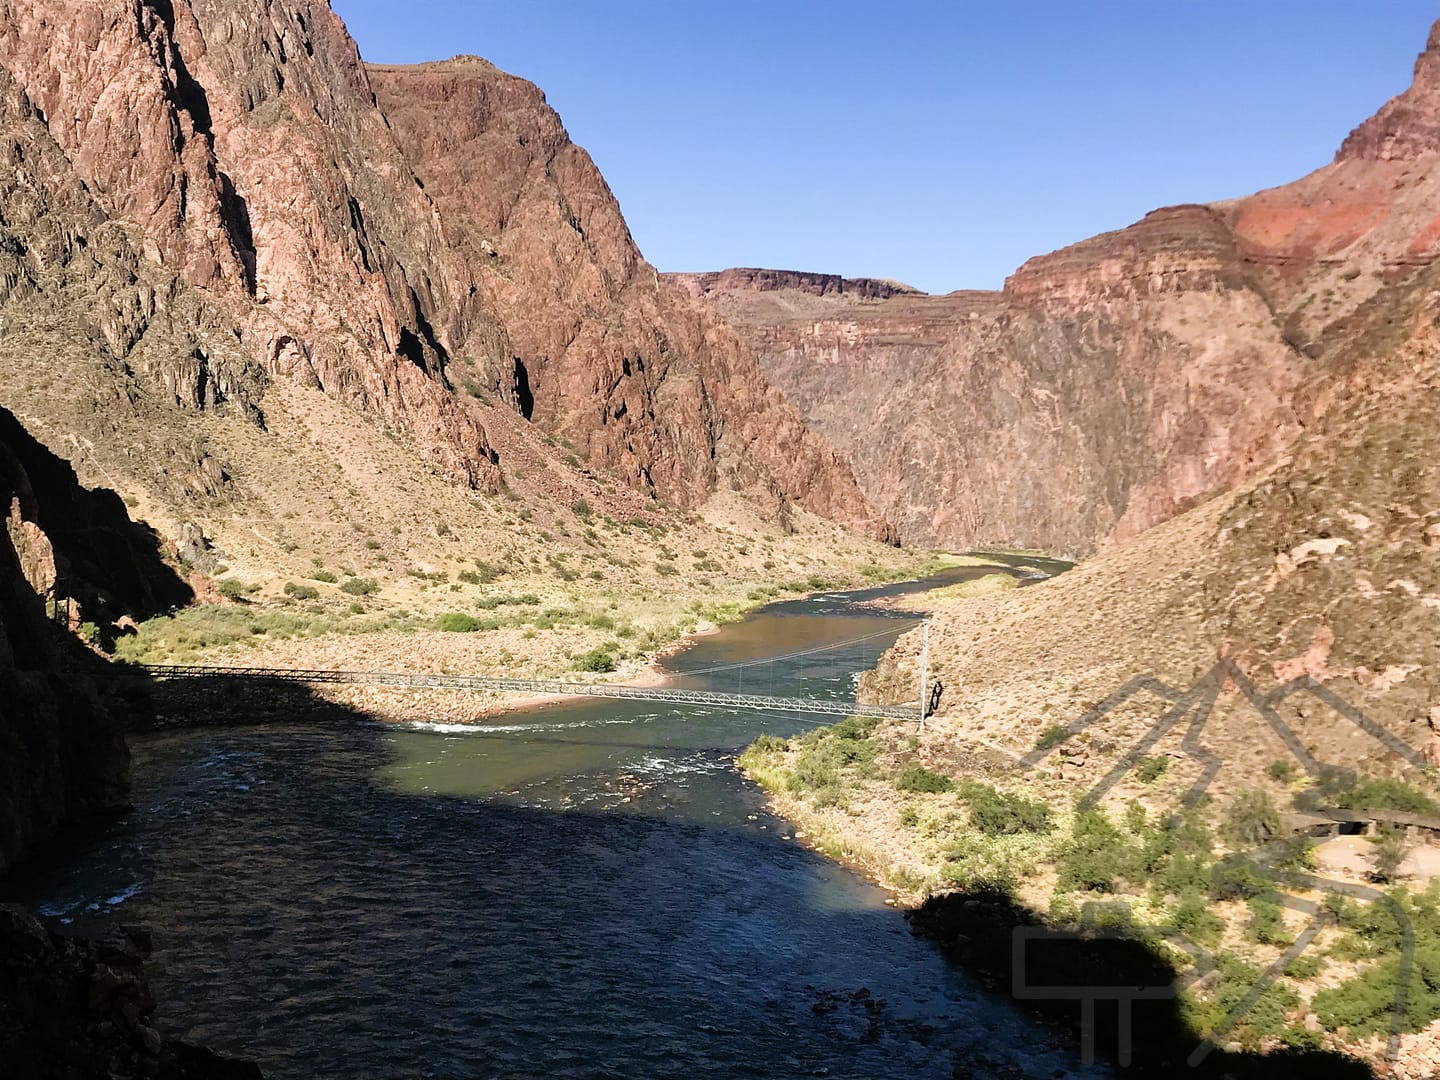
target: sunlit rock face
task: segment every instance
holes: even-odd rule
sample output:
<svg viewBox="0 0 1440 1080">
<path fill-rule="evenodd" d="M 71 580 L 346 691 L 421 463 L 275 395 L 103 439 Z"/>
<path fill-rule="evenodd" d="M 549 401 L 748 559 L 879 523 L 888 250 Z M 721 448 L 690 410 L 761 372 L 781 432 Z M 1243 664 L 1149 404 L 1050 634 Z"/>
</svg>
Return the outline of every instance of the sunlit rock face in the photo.
<svg viewBox="0 0 1440 1080">
<path fill-rule="evenodd" d="M 1333 163 L 1292 184 L 1234 201 L 1158 209 L 1134 225 L 1025 262 L 998 292 L 959 292 L 935 297 L 822 275 L 752 269 L 675 277 L 678 283 L 714 306 L 755 350 L 767 375 L 852 462 L 863 489 L 906 540 L 950 546 L 1009 541 L 1077 553 L 1121 541 L 1267 469 L 1328 407 L 1355 354 L 1393 345 L 1368 313 L 1432 262 L 1440 246 L 1440 53 L 1433 31 L 1411 86 L 1348 137 Z"/>
<path fill-rule="evenodd" d="M 321 390 L 410 435 L 438 468 L 468 487 L 498 491 L 505 468 L 485 427 L 522 413 L 540 436 L 563 435 L 620 482 L 688 507 L 722 487 L 750 490 L 778 513 L 790 502 L 884 535 L 845 465 L 766 384 L 751 355 L 714 315 L 664 284 L 640 256 L 604 180 L 533 86 L 471 58 L 407 69 L 369 67 L 326 2 L 175 0 L 104 6 L 80 0 L 9 0 L 0 7 L 0 93 L 9 130 L 10 191 L 0 186 L 9 230 L 13 203 L 32 209 L 0 252 L 0 287 L 27 289 L 53 303 L 68 289 L 104 352 L 185 405 L 262 420 L 266 379 L 292 379 Z M 50 248 L 69 255 L 57 280 Z"/>
</svg>

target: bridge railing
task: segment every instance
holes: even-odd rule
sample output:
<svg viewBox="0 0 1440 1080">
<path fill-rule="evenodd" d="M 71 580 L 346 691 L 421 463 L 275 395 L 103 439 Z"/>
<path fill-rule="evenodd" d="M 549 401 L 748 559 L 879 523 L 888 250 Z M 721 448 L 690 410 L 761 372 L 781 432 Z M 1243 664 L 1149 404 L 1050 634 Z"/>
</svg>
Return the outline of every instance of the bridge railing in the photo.
<svg viewBox="0 0 1440 1080">
<path fill-rule="evenodd" d="M 577 682 L 552 679 L 517 679 L 486 676 L 464 676 L 387 672 L 202 665 L 142 665 L 139 670 L 156 679 L 225 679 L 312 684 L 344 684 L 583 696 L 735 708 L 759 711 L 919 720 L 918 706 L 866 704 L 852 701 L 803 697 L 786 697 L 666 687 L 642 687 L 620 684 Z"/>
</svg>

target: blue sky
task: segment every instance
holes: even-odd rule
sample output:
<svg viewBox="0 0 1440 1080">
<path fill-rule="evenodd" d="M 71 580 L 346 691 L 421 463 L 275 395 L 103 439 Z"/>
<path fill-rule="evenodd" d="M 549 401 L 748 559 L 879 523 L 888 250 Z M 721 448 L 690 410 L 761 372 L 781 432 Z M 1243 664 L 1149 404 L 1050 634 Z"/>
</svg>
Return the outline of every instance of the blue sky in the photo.
<svg viewBox="0 0 1440 1080">
<path fill-rule="evenodd" d="M 1349 130 L 1405 86 L 1437 10 L 1432 0 L 986 0 L 867 0 L 724 0 L 706 5 L 673 0 L 332 0 L 368 60 L 401 64 L 472 52 L 537 83 L 606 176 L 645 255 L 663 271 L 751 265 L 897 278 L 929 291 L 996 287 L 1025 258 L 1130 222 L 1159 205 L 1237 196 L 1294 179 L 1327 162 Z"/>
</svg>

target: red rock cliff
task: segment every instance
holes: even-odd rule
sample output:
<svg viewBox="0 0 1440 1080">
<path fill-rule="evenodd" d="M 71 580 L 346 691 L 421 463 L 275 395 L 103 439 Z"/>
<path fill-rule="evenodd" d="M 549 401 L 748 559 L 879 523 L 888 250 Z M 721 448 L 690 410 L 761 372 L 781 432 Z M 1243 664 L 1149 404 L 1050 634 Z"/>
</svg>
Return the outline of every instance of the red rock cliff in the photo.
<svg viewBox="0 0 1440 1080">
<path fill-rule="evenodd" d="M 639 489 L 692 506 L 723 482 L 883 532 L 841 460 L 766 385 L 749 353 L 713 316 L 660 282 L 640 257 L 605 183 L 534 87 L 480 61 L 395 71 L 365 68 L 341 21 L 322 0 L 144 0 L 108 6 L 82 0 L 0 0 L 0 98 L 44 168 L 35 174 L 13 153 L 0 195 L 30 208 L 28 234 L 0 253 L 52 303 L 68 287 L 97 333 L 108 320 L 97 292 L 142 309 L 105 345 L 118 362 L 195 407 L 263 417 L 263 373 L 312 385 L 411 434 L 438 466 L 466 485 L 496 490 L 503 467 L 485 429 L 487 405 L 453 389 L 460 381 L 483 389 L 480 397 L 530 416 L 539 436 L 562 432 Z M 101 229 L 123 250 L 121 268 L 76 266 L 59 282 L 29 246 L 34 240 L 90 247 Z M 148 325 L 159 317 L 177 334 L 152 335 L 140 364 L 128 364 Z M 453 125 L 426 114 L 426 102 L 454 109 Z M 58 229 L 30 196 L 39 191 Z"/>
<path fill-rule="evenodd" d="M 852 461 L 863 488 L 907 540 L 955 546 L 1006 540 L 1077 553 L 1126 538 L 1264 470 L 1329 406 L 1332 386 L 1364 351 L 1388 348 L 1366 313 L 1440 252 L 1440 32 L 1438 28 L 1417 64 L 1414 85 L 1347 138 L 1334 163 L 1293 184 L 1231 202 L 1159 209 L 1136 224 L 1027 261 L 997 294 L 867 296 L 810 288 L 801 280 L 753 271 L 675 277 L 727 317 L 754 347 L 767 374 Z"/>
</svg>

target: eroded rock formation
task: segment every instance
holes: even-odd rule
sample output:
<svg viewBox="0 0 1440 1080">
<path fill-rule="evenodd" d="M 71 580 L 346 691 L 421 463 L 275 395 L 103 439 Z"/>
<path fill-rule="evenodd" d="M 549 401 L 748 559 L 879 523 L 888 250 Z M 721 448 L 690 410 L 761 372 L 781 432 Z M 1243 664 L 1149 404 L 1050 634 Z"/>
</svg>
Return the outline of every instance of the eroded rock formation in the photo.
<svg viewBox="0 0 1440 1080">
<path fill-rule="evenodd" d="M 1328 408 L 1353 356 L 1392 345 L 1399 328 L 1376 324 L 1366 313 L 1440 252 L 1440 120 L 1440 35 L 1433 32 L 1411 87 L 1348 137 L 1333 163 L 1293 184 L 1231 202 L 1160 209 L 1133 226 L 1030 260 L 998 292 L 884 296 L 862 289 L 814 288 L 827 277 L 746 270 L 675 278 L 714 305 L 755 349 L 768 376 L 851 461 L 865 491 L 908 540 L 956 546 L 1006 540 L 1077 553 L 1132 536 L 1262 471 Z"/>
<path fill-rule="evenodd" d="M 504 467 L 485 427 L 495 408 L 520 412 L 542 436 L 564 436 L 628 486 L 693 507 L 720 486 L 753 490 L 779 512 L 789 502 L 883 533 L 843 461 L 766 384 L 749 352 L 713 315 L 661 282 L 636 249 L 609 189 L 534 86 L 472 58 L 408 69 L 366 68 L 340 20 L 322 0 L 151 0 L 116 6 L 77 0 L 3 0 L 0 4 L 0 206 L 0 306 L 89 365 L 109 365 L 104 382 L 121 406 L 158 393 L 200 410 L 241 413 L 262 424 L 265 377 L 297 379 L 410 434 L 441 470 L 470 487 L 498 491 Z"/>
</svg>

